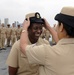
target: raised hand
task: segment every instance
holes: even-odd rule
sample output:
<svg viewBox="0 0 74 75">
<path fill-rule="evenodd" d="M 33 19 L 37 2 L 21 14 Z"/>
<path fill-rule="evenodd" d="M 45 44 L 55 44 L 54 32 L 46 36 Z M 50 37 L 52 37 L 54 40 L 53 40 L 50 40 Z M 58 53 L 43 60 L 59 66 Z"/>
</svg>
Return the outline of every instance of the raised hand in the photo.
<svg viewBox="0 0 74 75">
<path fill-rule="evenodd" d="M 27 20 L 24 20 L 23 25 L 23 29 L 27 30 L 30 25 L 30 21 L 28 17 Z"/>
</svg>

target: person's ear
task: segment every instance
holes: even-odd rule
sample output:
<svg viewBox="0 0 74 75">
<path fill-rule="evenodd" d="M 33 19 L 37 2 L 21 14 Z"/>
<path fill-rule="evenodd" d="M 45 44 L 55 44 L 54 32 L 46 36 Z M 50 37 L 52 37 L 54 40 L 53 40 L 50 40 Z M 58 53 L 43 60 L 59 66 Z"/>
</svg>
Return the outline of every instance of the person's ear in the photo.
<svg viewBox="0 0 74 75">
<path fill-rule="evenodd" d="M 61 23 L 60 28 L 60 32 L 62 32 L 64 28 L 63 25 L 63 23 Z"/>
</svg>

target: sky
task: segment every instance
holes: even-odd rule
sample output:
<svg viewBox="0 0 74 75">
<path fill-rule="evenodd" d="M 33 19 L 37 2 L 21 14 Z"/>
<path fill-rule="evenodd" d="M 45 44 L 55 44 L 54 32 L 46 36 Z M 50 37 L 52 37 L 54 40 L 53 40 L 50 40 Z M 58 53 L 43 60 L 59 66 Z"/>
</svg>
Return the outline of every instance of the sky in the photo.
<svg viewBox="0 0 74 75">
<path fill-rule="evenodd" d="M 43 17 L 47 19 L 51 26 L 53 26 L 56 22 L 54 19 L 54 18 L 57 13 L 61 13 L 60 12 L 62 8 L 62 7 L 67 6 L 72 6 L 73 8 L 74 4 L 74 0 L 0 0 L 0 17 L 2 24 L 4 22 L 4 18 L 9 18 L 9 23 L 11 24 L 15 21 L 19 21 L 21 23 L 24 21 L 25 17 L 26 14 L 34 12 L 38 12 L 42 15 L 40 16 Z"/>
</svg>

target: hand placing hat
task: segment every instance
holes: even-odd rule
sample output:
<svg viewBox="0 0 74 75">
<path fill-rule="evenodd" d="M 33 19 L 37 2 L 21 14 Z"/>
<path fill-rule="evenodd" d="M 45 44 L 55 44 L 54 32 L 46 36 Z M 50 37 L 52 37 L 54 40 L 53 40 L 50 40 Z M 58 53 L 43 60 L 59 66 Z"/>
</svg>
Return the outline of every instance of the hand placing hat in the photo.
<svg viewBox="0 0 74 75">
<path fill-rule="evenodd" d="M 23 25 L 23 29 L 27 31 L 27 30 L 30 25 L 30 21 L 28 17 L 27 20 L 24 20 Z"/>
</svg>

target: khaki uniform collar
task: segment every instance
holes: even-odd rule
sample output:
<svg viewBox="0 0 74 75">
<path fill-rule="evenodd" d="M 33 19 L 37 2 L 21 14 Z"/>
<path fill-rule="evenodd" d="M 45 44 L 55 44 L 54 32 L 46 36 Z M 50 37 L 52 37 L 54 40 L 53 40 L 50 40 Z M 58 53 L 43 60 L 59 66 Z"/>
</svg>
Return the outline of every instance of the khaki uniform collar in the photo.
<svg viewBox="0 0 74 75">
<path fill-rule="evenodd" d="M 35 44 L 38 45 L 41 39 L 40 36 L 38 40 Z M 32 44 L 28 38 L 28 44 L 31 45 Z"/>
<path fill-rule="evenodd" d="M 58 44 L 61 45 L 70 44 L 74 44 L 74 38 L 64 38 L 60 40 L 57 44 L 58 46 Z"/>
</svg>

